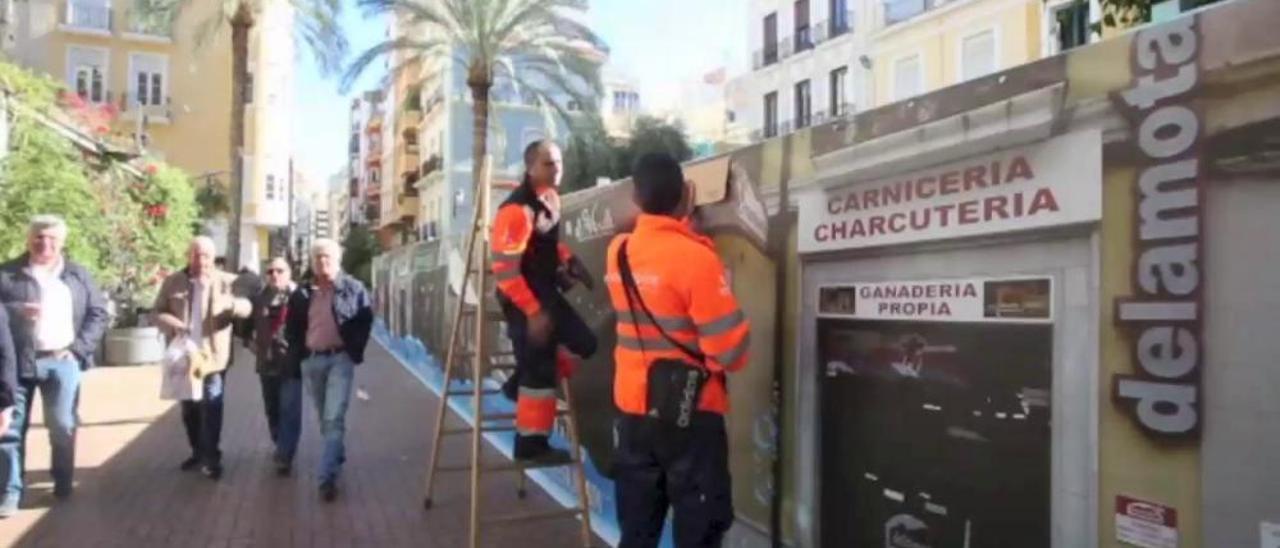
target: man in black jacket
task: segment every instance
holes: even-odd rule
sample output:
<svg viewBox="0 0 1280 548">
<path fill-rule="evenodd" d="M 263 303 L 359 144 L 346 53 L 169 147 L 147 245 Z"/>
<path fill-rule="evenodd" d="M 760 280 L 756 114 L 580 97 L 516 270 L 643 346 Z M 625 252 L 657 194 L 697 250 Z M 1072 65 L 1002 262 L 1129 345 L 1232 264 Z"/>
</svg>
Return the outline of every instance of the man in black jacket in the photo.
<svg viewBox="0 0 1280 548">
<path fill-rule="evenodd" d="M 278 475 L 289 476 L 301 431 L 301 409 L 302 387 L 299 363 L 290 352 L 290 346 L 284 327 L 287 320 L 289 303 L 297 288 L 292 279 L 290 265 L 282 258 L 274 258 L 266 269 L 267 285 L 254 296 L 251 335 L 260 381 L 265 412 L 271 438 L 275 448 L 274 459 Z"/>
<path fill-rule="evenodd" d="M 312 252 L 315 280 L 299 288 L 291 298 L 286 326 L 290 351 L 298 362 L 320 418 L 324 449 L 319 472 L 320 494 L 325 501 L 332 501 L 337 495 L 336 483 L 345 457 L 345 417 L 352 387 L 355 366 L 362 362 L 372 326 L 373 316 L 369 295 L 363 284 L 340 270 L 342 249 L 334 240 L 320 239 L 313 244 Z"/>
<path fill-rule="evenodd" d="M 62 256 L 68 226 L 61 218 L 49 214 L 33 217 L 28 234 L 28 252 L 0 267 L 0 298 L 6 309 L 16 351 L 19 381 L 16 387 L 12 425 L 0 440 L 0 480 L 4 480 L 5 492 L 0 502 L 0 516 L 15 513 L 23 492 L 24 450 L 31 403 L 37 387 L 41 393 L 52 450 L 52 472 L 55 497 L 64 498 L 71 494 L 73 486 L 76 407 L 82 371 L 93 366 L 93 357 L 109 322 L 104 298 L 86 269 Z"/>
<path fill-rule="evenodd" d="M 0 433 L 7 432 L 13 417 L 17 379 L 17 367 L 16 352 L 8 320 L 8 315 L 4 307 L 0 307 Z M 1 514 L 0 518 L 9 517 Z"/>
</svg>

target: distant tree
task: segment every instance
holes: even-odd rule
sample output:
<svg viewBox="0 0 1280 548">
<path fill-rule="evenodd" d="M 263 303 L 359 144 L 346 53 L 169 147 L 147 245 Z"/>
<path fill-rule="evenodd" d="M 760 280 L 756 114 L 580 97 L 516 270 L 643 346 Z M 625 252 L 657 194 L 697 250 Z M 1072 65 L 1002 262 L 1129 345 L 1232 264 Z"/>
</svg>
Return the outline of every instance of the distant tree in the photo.
<svg viewBox="0 0 1280 548">
<path fill-rule="evenodd" d="M 599 124 L 584 124 L 570 133 L 564 148 L 564 171 L 562 185 L 562 194 L 595 186 L 598 178 L 603 177 L 614 178 L 618 176 L 619 168 L 616 164 L 616 158 L 619 153 L 620 146 L 614 143 Z"/>
<path fill-rule="evenodd" d="M 351 229 L 343 242 L 342 270 L 363 282 L 367 287 L 371 287 L 371 267 L 373 257 L 380 252 L 380 247 L 375 234 L 368 227 L 358 226 Z"/>
<path fill-rule="evenodd" d="M 633 163 L 642 155 L 653 152 L 666 152 L 682 162 L 692 158 L 693 152 L 684 131 L 683 125 L 678 122 L 673 124 L 654 117 L 642 116 L 635 121 L 629 141 L 617 150 L 614 161 L 616 177 L 625 177 L 630 176 Z"/>
<path fill-rule="evenodd" d="M 613 179 L 630 177 L 633 164 L 641 155 L 651 152 L 666 152 L 682 162 L 692 159 L 693 153 L 681 124 L 667 122 L 656 117 L 642 116 L 635 121 L 630 139 L 621 141 L 612 140 L 599 124 L 584 124 L 575 128 L 567 140 L 564 155 L 564 174 L 562 189 L 564 193 L 594 187 L 599 176 Z"/>
<path fill-rule="evenodd" d="M 1102 27 L 1118 28 L 1123 29 L 1149 22 L 1151 18 L 1153 4 L 1158 4 L 1161 0 L 1100 0 L 1103 16 L 1099 24 L 1094 25 L 1094 31 L 1100 31 Z M 1183 10 L 1191 9 L 1215 3 L 1222 0 L 1172 0 L 1180 3 Z M 1087 4 L 1087 0 L 1077 0 L 1078 3 Z"/>
</svg>

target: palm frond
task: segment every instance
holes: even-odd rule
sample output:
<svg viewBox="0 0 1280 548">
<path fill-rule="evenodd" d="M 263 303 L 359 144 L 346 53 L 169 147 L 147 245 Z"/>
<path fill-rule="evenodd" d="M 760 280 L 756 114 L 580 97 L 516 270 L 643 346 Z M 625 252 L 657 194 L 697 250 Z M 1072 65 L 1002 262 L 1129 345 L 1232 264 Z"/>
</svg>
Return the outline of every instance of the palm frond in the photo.
<svg viewBox="0 0 1280 548">
<path fill-rule="evenodd" d="M 323 74 L 329 75 L 338 73 L 348 52 L 349 45 L 340 25 L 342 6 L 340 0 L 291 0 L 295 13 L 294 22 L 295 36 L 305 44 L 314 57 Z"/>
<path fill-rule="evenodd" d="M 449 42 L 439 39 L 416 40 L 403 37 L 384 41 L 368 49 L 355 58 L 342 76 L 340 82 L 340 88 L 343 93 L 347 93 L 355 82 L 372 63 L 381 57 L 395 51 L 414 51 L 425 53 L 442 51 L 450 46 Z"/>
<path fill-rule="evenodd" d="M 359 0 L 357 4 L 367 17 L 397 13 L 404 14 L 408 19 L 410 25 L 423 24 L 455 41 L 463 39 L 463 33 L 456 19 L 436 1 L 426 0 Z"/>
</svg>

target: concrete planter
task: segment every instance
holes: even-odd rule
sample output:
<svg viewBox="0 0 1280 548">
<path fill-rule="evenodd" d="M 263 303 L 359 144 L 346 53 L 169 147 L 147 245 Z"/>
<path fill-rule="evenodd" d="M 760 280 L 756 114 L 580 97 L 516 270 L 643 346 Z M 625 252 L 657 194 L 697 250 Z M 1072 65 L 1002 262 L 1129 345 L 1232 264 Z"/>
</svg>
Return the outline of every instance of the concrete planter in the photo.
<svg viewBox="0 0 1280 548">
<path fill-rule="evenodd" d="M 109 330 L 104 341 L 104 365 L 129 365 L 158 363 L 162 360 L 165 346 L 163 338 L 158 328 L 154 327 L 136 327 L 132 328 L 117 328 Z"/>
</svg>

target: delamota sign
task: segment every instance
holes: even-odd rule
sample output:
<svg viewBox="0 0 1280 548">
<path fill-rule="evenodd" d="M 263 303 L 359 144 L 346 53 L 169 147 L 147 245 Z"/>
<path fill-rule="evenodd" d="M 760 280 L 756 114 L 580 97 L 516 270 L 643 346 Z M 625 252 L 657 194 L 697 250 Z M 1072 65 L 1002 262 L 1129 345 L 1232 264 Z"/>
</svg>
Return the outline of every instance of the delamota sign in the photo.
<svg viewBox="0 0 1280 548">
<path fill-rule="evenodd" d="M 800 252 L 806 253 L 898 244 L 991 234 L 1093 221 L 1101 218 L 1102 147 L 1099 130 L 1077 132 L 1036 144 L 885 179 L 808 192 L 800 197 Z"/>
<path fill-rule="evenodd" d="M 1138 168 L 1133 183 L 1136 205 L 1133 239 L 1136 243 L 1133 282 L 1139 293 L 1116 302 L 1115 320 L 1130 331 L 1137 375 L 1116 375 L 1113 379 L 1113 397 L 1130 411 L 1143 431 L 1158 437 L 1196 437 L 1202 424 L 1200 382 L 1203 375 L 1203 273 L 1200 266 L 1204 243 L 1203 197 L 1205 192 L 1200 155 L 1204 122 L 1194 103 L 1199 83 L 1199 35 L 1196 17 L 1186 17 L 1139 32 L 1133 40 L 1134 84 L 1114 98 L 1118 107 L 1130 118 L 1134 133 Z"/>
</svg>

